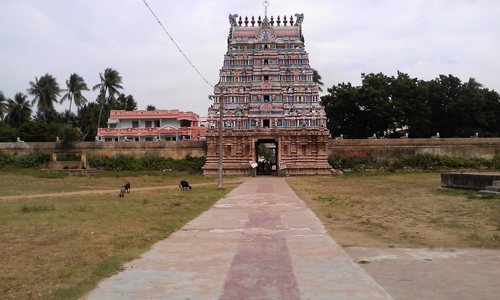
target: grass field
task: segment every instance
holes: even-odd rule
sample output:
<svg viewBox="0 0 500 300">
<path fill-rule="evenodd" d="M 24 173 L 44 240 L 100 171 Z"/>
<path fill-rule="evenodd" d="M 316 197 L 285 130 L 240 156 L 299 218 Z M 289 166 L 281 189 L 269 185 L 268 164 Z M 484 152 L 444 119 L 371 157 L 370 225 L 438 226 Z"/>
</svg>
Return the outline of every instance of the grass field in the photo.
<svg viewBox="0 0 500 300">
<path fill-rule="evenodd" d="M 33 171 L 3 170 L 0 174 L 0 196 L 41 194 L 82 190 L 100 190 L 115 189 L 116 193 L 96 193 L 85 195 L 64 195 L 36 198 L 0 199 L 0 243 L 1 247 L 0 264 L 0 299 L 76 299 L 94 287 L 102 279 L 120 270 L 123 263 L 134 259 L 156 242 L 166 237 L 200 214 L 237 185 L 225 184 L 225 190 L 217 190 L 217 178 L 208 178 L 197 175 L 166 174 L 161 172 L 138 172 L 106 173 L 93 178 L 74 176 L 50 178 Z M 179 180 L 185 178 L 192 183 L 214 183 L 183 192 L 177 187 Z M 132 192 L 123 198 L 118 197 L 119 188 L 126 182 L 132 182 Z M 173 184 L 172 188 L 138 191 L 133 188 L 161 186 Z"/>
<path fill-rule="evenodd" d="M 419 247 L 434 248 L 475 247 L 500 248 L 500 199 L 483 199 L 475 197 L 476 191 L 440 191 L 440 173 L 422 172 L 419 173 L 349 173 L 341 177 L 299 177 L 287 178 L 287 181 L 294 190 L 319 217 L 332 237 L 342 246 L 385 247 Z"/>
<path fill-rule="evenodd" d="M 5 169 L 0 172 L 0 299 L 76 299 L 96 286 L 100 280 L 119 271 L 123 263 L 137 257 L 156 242 L 164 238 L 209 208 L 238 184 L 225 183 L 225 190 L 217 190 L 217 178 L 162 172 L 106 172 L 92 177 L 51 175 L 25 170 Z M 349 173 L 342 177 L 291 177 L 286 179 L 289 184 L 324 223 L 329 233 L 341 246 L 414 247 L 475 247 L 500 248 L 500 199 L 477 199 L 472 191 L 440 191 L 440 173 L 417 173 Z M 197 186 L 188 192 L 181 192 L 177 185 L 180 179 L 188 179 L 191 183 L 212 185 Z M 123 198 L 118 197 L 119 188 L 126 182 L 132 182 L 132 192 Z M 94 194 L 70 195 L 64 193 L 91 190 Z M 62 193 L 57 196 L 35 198 L 29 195 L 44 195 L 50 193 Z M 146 190 L 136 190 L 141 188 L 173 186 L 169 188 Z M 23 195 L 27 197 L 16 199 L 2 197 Z"/>
</svg>

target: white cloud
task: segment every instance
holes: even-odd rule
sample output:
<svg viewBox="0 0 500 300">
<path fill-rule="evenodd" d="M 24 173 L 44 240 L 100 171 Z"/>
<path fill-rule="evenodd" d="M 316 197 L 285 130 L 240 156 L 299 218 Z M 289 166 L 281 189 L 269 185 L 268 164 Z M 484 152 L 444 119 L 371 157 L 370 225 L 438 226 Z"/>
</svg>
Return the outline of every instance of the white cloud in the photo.
<svg viewBox="0 0 500 300">
<path fill-rule="evenodd" d="M 158 108 L 190 110 L 204 116 L 210 103 L 206 97 L 213 92 L 188 63 L 140 0 L 77 1 L 35 0 L 0 1 L 0 88 L 8 98 L 19 92 L 25 92 L 29 82 L 47 73 L 54 75 L 62 87 L 71 73 L 79 73 L 91 87 L 99 82 L 99 73 L 110 67 L 118 70 L 123 77 L 124 93 L 133 95 L 142 110 L 150 103 Z M 360 85 L 360 73 L 380 72 L 395 76 L 398 69 L 420 79 L 430 80 L 442 74 L 452 74 L 464 80 L 473 77 L 490 89 L 500 90 L 500 84 L 496 78 L 500 65 L 497 53 L 500 46 L 499 18 L 500 1 L 486 0 L 467 1 L 393 0 L 323 1 L 271 0 L 267 15 L 290 17 L 296 13 L 305 13 L 303 32 L 312 67 L 321 73 L 326 88 L 345 81 Z M 149 0 L 148 3 L 167 30 L 195 66 L 212 85 L 216 84 L 223 59 L 229 27 L 228 13 L 244 16 L 264 16 L 262 1 L 171 1 Z M 89 92 L 85 94 L 90 101 L 96 99 L 96 92 Z"/>
</svg>

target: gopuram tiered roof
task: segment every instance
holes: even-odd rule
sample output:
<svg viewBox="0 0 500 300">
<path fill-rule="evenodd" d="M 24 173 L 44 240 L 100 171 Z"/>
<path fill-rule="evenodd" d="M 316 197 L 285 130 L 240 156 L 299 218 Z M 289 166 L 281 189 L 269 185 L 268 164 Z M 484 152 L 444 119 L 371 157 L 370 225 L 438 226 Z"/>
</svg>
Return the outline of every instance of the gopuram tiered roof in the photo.
<svg viewBox="0 0 500 300">
<path fill-rule="evenodd" d="M 324 109 L 319 103 L 318 86 L 313 80 L 313 70 L 309 64 L 309 58 L 304 46 L 304 39 L 302 31 L 303 14 L 296 14 L 294 18 L 290 16 L 263 18 L 229 16 L 231 26 L 228 38 L 228 49 L 224 57 L 224 64 L 220 72 L 220 79 L 214 90 L 214 105 L 208 110 L 208 117 L 214 127 L 218 126 L 218 114 L 221 97 L 225 104 L 224 127 L 236 129 L 269 128 L 324 128 L 326 124 L 326 118 Z"/>
<path fill-rule="evenodd" d="M 319 102 L 318 86 L 313 80 L 313 69 L 309 64 L 309 57 L 305 49 L 302 27 L 304 15 L 267 17 L 267 6 L 265 17 L 241 17 L 229 14 L 230 28 L 227 43 L 227 51 L 224 56 L 223 66 L 220 70 L 220 80 L 214 87 L 213 104 L 208 110 L 207 153 L 207 162 L 204 168 L 204 175 L 217 175 L 218 168 L 220 104 L 223 100 L 223 169 L 225 175 L 244 175 L 249 173 L 249 162 L 258 160 L 257 147 L 259 143 L 274 143 L 276 154 L 274 164 L 286 167 L 288 174 L 328 174 L 330 167 L 327 162 L 326 143 L 329 134 L 326 128 L 326 117 L 324 109 Z"/>
</svg>

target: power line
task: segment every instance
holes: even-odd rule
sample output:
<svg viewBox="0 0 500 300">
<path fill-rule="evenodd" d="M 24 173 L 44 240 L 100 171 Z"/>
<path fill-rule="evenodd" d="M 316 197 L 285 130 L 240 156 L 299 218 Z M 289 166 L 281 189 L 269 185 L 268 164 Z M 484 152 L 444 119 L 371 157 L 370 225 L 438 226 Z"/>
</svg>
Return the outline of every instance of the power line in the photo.
<svg viewBox="0 0 500 300">
<path fill-rule="evenodd" d="M 144 3 L 148 8 L 152 14 L 159 24 L 163 29 L 180 52 L 185 58 L 188 62 L 200 76 L 207 84 L 213 88 L 213 87 L 205 78 L 194 65 L 188 58 L 174 40 L 162 24 L 155 14 L 146 1 L 147 0 L 143 0 Z"/>
</svg>

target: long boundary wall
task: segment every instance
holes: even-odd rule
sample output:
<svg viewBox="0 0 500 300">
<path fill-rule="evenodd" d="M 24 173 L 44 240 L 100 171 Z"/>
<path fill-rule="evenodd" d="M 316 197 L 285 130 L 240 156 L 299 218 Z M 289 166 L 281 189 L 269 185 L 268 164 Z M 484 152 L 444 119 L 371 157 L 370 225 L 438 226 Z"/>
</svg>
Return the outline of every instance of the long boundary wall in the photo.
<svg viewBox="0 0 500 300">
<path fill-rule="evenodd" d="M 453 157 L 464 157 L 469 158 L 473 157 L 492 158 L 496 155 L 500 155 L 500 138 L 482 138 L 474 139 L 459 138 L 455 139 L 376 139 L 328 140 L 327 145 L 327 156 L 341 156 L 362 158 L 369 157 L 381 161 L 385 159 L 392 161 L 412 155 L 422 154 L 445 155 Z M 187 155 L 196 156 L 207 156 L 207 143 L 203 141 L 162 141 L 160 142 L 88 142 L 74 143 L 72 148 L 68 151 L 59 150 L 54 142 L 48 143 L 0 143 L 0 151 L 16 156 L 23 155 L 38 149 L 47 153 L 62 152 L 85 152 L 87 157 L 100 154 L 112 157 L 119 153 L 130 155 L 137 158 L 148 152 L 156 153 L 161 157 L 183 158 Z"/>
<path fill-rule="evenodd" d="M 161 141 L 157 142 L 85 142 L 73 143 L 71 148 L 66 150 L 60 149 L 57 144 L 53 142 L 47 143 L 0 143 L 0 151 L 15 156 L 22 156 L 35 150 L 39 150 L 48 153 L 81 153 L 85 152 L 87 157 L 95 155 L 105 155 L 109 157 L 113 157 L 118 154 L 126 154 L 136 158 L 142 157 L 147 153 L 155 153 L 161 157 L 169 157 L 177 159 L 181 159 L 188 155 L 195 157 L 206 156 L 206 143 L 198 141 Z"/>
<path fill-rule="evenodd" d="M 467 158 L 478 157 L 491 159 L 496 155 L 500 155 L 500 138 L 442 138 L 440 139 L 375 139 L 329 140 L 327 146 L 328 152 L 328 156 L 340 156 L 362 158 L 369 157 L 381 161 L 385 159 L 391 162 L 408 156 L 420 154 L 446 155 L 452 157 L 463 157 Z"/>
</svg>

